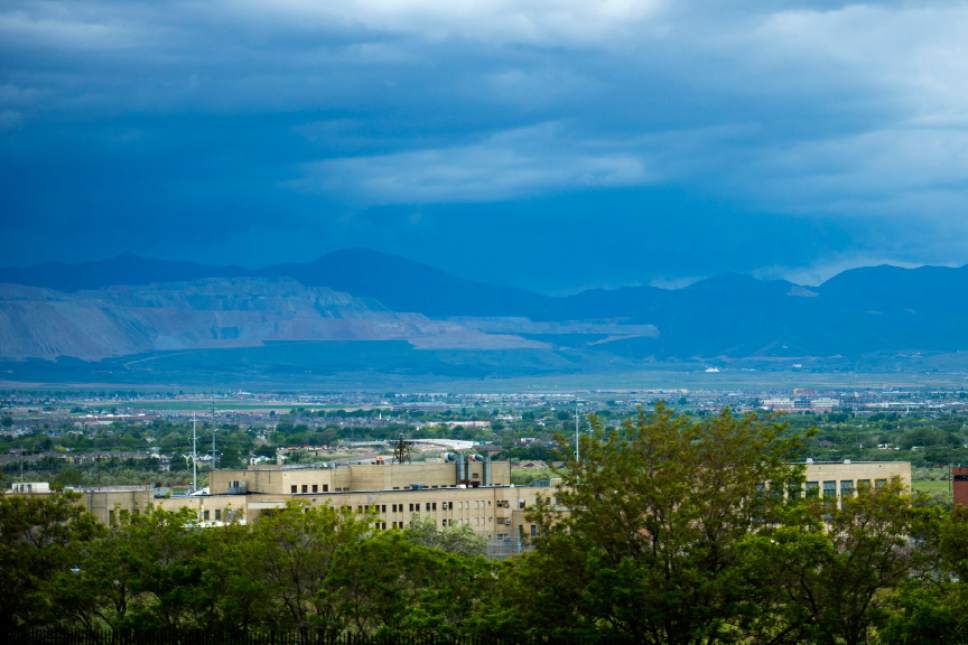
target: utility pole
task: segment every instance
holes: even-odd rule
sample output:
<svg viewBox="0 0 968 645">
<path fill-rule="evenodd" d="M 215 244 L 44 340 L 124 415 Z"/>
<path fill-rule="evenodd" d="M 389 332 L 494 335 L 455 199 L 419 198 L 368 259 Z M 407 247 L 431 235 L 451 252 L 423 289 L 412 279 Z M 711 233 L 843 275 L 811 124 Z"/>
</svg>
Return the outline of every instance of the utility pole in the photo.
<svg viewBox="0 0 968 645">
<path fill-rule="evenodd" d="M 215 405 L 214 392 L 212 398 L 211 416 L 212 418 L 212 438 L 211 461 L 211 470 L 214 470 L 216 466 L 216 439 L 215 434 L 216 430 L 215 409 Z"/>
<path fill-rule="evenodd" d="M 192 473 L 193 477 L 192 484 L 192 493 L 194 494 L 197 490 L 197 425 L 195 412 L 193 410 L 193 430 L 192 453 Z"/>
<path fill-rule="evenodd" d="M 949 507 L 954 508 L 953 493 L 953 466 L 951 462 L 949 462 L 948 467 L 948 499 Z"/>
<path fill-rule="evenodd" d="M 575 417 L 575 456 L 576 462 L 580 462 L 580 439 L 579 435 L 580 431 L 579 403 L 576 400 Z"/>
</svg>

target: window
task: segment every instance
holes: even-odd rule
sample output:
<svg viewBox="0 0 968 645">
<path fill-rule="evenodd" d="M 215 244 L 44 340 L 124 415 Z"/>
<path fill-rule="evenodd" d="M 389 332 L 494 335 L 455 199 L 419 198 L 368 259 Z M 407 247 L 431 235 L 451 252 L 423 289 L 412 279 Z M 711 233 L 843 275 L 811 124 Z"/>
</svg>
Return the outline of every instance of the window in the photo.
<svg viewBox="0 0 968 645">
<path fill-rule="evenodd" d="M 304 493 L 308 493 L 308 486 L 307 484 L 303 484 L 301 488 L 301 492 Z"/>
<path fill-rule="evenodd" d="M 108 521 L 110 525 L 114 525 L 115 521 L 115 517 L 114 510 L 108 510 Z"/>
<path fill-rule="evenodd" d="M 802 492 L 800 482 L 792 481 L 787 484 L 787 488 L 788 498 L 792 500 L 794 499 L 798 499 L 802 496 Z"/>
<path fill-rule="evenodd" d="M 411 503 L 409 505 L 409 511 L 412 512 L 414 511 L 414 505 L 415 504 Z"/>
<path fill-rule="evenodd" d="M 221 521 L 222 517 L 222 513 L 221 509 L 215 509 L 215 520 L 217 521 Z"/>
<path fill-rule="evenodd" d="M 818 496 L 819 492 L 819 481 L 806 481 L 806 496 L 814 498 Z"/>
<path fill-rule="evenodd" d="M 859 493 L 869 492 L 871 488 L 871 479 L 861 479 L 857 481 L 857 488 Z"/>
<path fill-rule="evenodd" d="M 382 513 L 386 513 L 387 508 L 385 504 L 384 504 L 382 505 L 381 506 L 381 511 Z M 385 526 L 384 527 L 385 529 Z"/>
<path fill-rule="evenodd" d="M 537 525 L 532 524 L 531 526 L 530 524 L 530 533 L 532 537 L 536 537 L 538 534 L 538 529 Z"/>
<path fill-rule="evenodd" d="M 854 488 L 854 484 L 853 480 L 841 480 L 840 485 L 840 493 L 842 498 L 849 497 L 853 497 Z"/>
<path fill-rule="evenodd" d="M 437 509 L 437 503 L 435 502 L 431 502 L 433 503 L 428 503 L 428 510 L 436 511 Z"/>
<path fill-rule="evenodd" d="M 885 487 L 887 483 L 887 479 L 875 479 L 875 489 L 881 489 Z"/>
<path fill-rule="evenodd" d="M 519 509 L 524 509 L 526 506 L 526 501 L 524 500 L 520 500 L 519 499 L 518 504 Z"/>
<path fill-rule="evenodd" d="M 312 487 L 312 491 L 313 493 L 317 493 L 318 491 L 318 484 L 313 484 Z"/>
<path fill-rule="evenodd" d="M 291 492 L 292 494 L 296 494 L 298 490 L 297 485 L 291 485 Z"/>
<path fill-rule="evenodd" d="M 364 510 L 364 506 L 362 505 L 358 505 L 357 508 L 357 512 L 358 514 L 362 514 Z"/>
<path fill-rule="evenodd" d="M 825 498 L 836 498 L 837 484 L 836 480 L 825 480 L 823 483 L 823 491 L 822 496 Z"/>
<path fill-rule="evenodd" d="M 208 510 L 204 510 L 203 513 L 203 520 L 205 521 L 209 521 L 210 517 L 210 511 Z"/>
<path fill-rule="evenodd" d="M 328 484 L 323 484 L 323 492 L 328 492 L 329 488 Z"/>
</svg>

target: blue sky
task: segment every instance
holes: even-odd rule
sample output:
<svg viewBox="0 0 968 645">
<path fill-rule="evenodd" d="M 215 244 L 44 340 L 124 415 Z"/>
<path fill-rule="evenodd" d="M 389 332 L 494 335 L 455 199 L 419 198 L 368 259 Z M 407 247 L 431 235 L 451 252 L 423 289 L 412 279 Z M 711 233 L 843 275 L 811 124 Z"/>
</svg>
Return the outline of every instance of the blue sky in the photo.
<svg viewBox="0 0 968 645">
<path fill-rule="evenodd" d="M 407 255 L 467 276 L 556 291 L 634 283 L 675 284 L 727 270 L 814 283 L 845 267 L 879 263 L 968 263 L 968 5 L 956 2 L 706 2 L 659 0 L 476 0 L 297 0 L 210 2 L 8 0 L 0 5 L 0 251 L 3 264 L 96 258 L 129 250 L 153 256 L 251 264 L 308 259 L 345 246 L 366 246 Z"/>
</svg>

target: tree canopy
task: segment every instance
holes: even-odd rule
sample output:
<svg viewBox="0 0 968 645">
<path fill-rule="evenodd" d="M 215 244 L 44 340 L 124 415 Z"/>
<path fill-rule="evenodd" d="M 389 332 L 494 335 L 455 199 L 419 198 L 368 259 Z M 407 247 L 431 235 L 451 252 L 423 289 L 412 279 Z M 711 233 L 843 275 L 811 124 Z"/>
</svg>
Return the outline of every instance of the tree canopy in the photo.
<svg viewBox="0 0 968 645">
<path fill-rule="evenodd" d="M 156 510 L 124 518 L 112 527 L 100 526 L 67 494 L 0 497 L 0 606 L 3 631 L 21 634 L 38 625 L 86 631 L 196 629 L 232 634 L 266 631 L 385 637 L 428 633 L 457 638 L 553 637 L 611 642 L 680 643 L 968 643 L 968 512 L 914 497 L 896 481 L 880 489 L 858 490 L 836 502 L 803 495 L 803 468 L 793 465 L 801 454 L 802 438 L 772 418 L 723 414 L 702 418 L 679 416 L 660 405 L 609 428 L 592 417 L 592 429 L 559 474 L 562 481 L 530 513 L 539 530 L 525 554 L 502 561 L 485 559 L 483 540 L 467 527 L 440 528 L 424 520 L 403 529 L 381 530 L 370 516 L 293 502 L 251 524 L 200 529 L 190 514 Z"/>
</svg>

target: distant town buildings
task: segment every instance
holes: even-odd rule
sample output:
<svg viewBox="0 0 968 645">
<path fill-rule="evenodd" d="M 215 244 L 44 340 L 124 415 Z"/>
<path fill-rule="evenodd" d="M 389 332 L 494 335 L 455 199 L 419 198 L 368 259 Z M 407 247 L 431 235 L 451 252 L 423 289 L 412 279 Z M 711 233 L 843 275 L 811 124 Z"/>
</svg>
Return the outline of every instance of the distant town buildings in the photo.
<svg viewBox="0 0 968 645">
<path fill-rule="evenodd" d="M 781 412 L 785 413 L 804 412 L 827 413 L 832 411 L 840 406 L 840 400 L 828 397 L 821 397 L 812 399 L 804 397 L 797 397 L 795 398 L 771 398 L 763 399 L 760 405 L 761 409 L 773 412 Z"/>
</svg>

